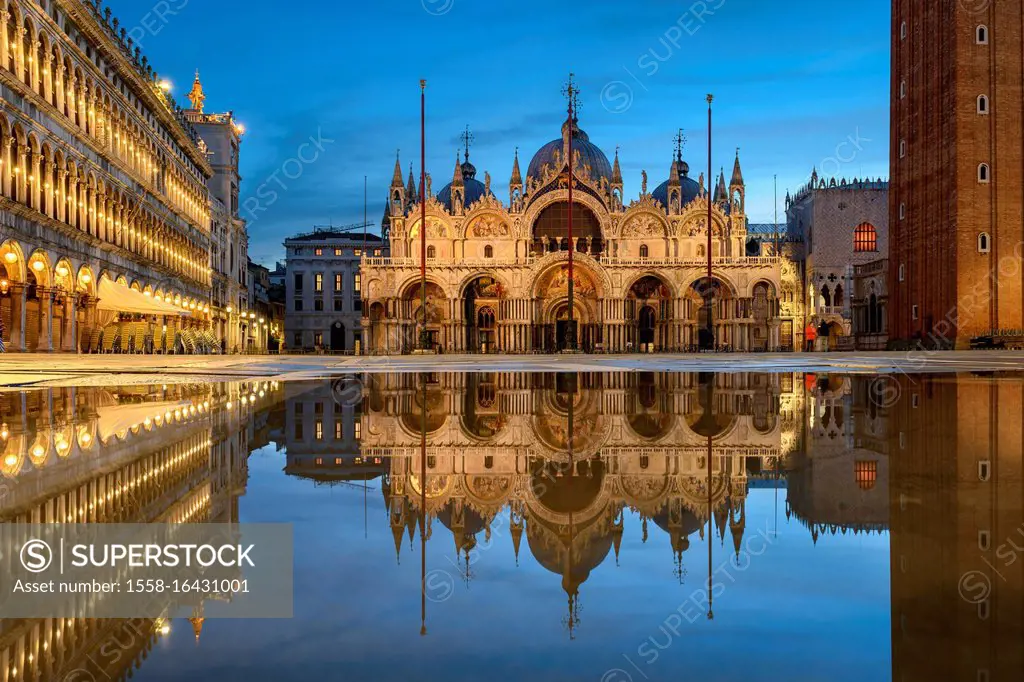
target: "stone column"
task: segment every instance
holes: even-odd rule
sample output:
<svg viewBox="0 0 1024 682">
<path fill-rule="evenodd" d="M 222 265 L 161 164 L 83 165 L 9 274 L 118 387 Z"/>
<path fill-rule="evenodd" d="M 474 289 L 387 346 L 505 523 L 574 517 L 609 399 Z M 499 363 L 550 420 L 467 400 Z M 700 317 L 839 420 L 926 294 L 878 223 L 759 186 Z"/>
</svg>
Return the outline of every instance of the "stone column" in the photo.
<svg viewBox="0 0 1024 682">
<path fill-rule="evenodd" d="M 36 350 L 40 352 L 53 352 L 52 337 L 52 325 L 53 321 L 52 310 L 52 294 L 48 293 L 43 293 L 40 297 L 40 331 Z"/>
<path fill-rule="evenodd" d="M 79 347 L 77 335 L 78 328 L 77 321 L 78 308 L 76 296 L 70 294 L 66 297 L 64 326 L 62 337 L 61 350 L 67 352 L 79 352 Z"/>
<path fill-rule="evenodd" d="M 20 284 L 13 284 L 11 288 L 12 318 L 10 333 L 10 342 L 8 346 L 8 351 L 25 351 L 25 320 L 26 298 L 26 288 Z"/>
</svg>

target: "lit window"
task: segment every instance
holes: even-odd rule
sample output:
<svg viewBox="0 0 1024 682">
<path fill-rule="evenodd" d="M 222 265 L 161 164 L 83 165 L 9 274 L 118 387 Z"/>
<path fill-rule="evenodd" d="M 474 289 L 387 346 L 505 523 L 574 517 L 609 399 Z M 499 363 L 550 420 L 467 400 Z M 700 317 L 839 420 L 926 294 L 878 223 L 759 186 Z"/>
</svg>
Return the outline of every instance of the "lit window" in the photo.
<svg viewBox="0 0 1024 682">
<path fill-rule="evenodd" d="M 343 290 L 343 278 L 341 273 L 336 273 L 334 279 L 334 291 L 337 293 L 341 293 Z"/>
<path fill-rule="evenodd" d="M 876 252 L 878 248 L 877 230 L 871 223 L 861 223 L 855 230 L 855 252 Z"/>
<path fill-rule="evenodd" d="M 321 420 L 317 420 L 315 424 L 315 439 L 319 441 L 323 440 L 323 423 Z"/>
<path fill-rule="evenodd" d="M 855 481 L 860 489 L 866 491 L 873 489 L 877 481 L 877 461 L 856 461 L 854 469 L 855 475 Z"/>
<path fill-rule="evenodd" d="M 316 293 L 323 293 L 323 273 L 316 273 L 314 276 L 314 289 Z"/>
<path fill-rule="evenodd" d="M 361 277 L 360 273 L 355 273 L 354 278 L 354 292 L 357 294 L 361 293 Z"/>
<path fill-rule="evenodd" d="M 321 256 L 323 255 L 323 251 L 322 248 L 316 248 L 315 251 L 315 255 L 317 256 Z"/>
<path fill-rule="evenodd" d="M 362 253 L 362 250 L 360 249 L 354 249 L 354 255 L 357 257 L 361 257 Z"/>
<path fill-rule="evenodd" d="M 991 246 L 990 243 L 990 237 L 988 233 L 981 233 L 978 237 L 978 249 L 979 253 L 986 254 L 990 253 Z"/>
<path fill-rule="evenodd" d="M 323 345 L 323 332 L 316 332 L 314 335 L 314 345 L 319 347 Z"/>
<path fill-rule="evenodd" d="M 334 251 L 334 255 L 337 257 L 342 256 L 343 252 L 341 248 L 335 248 Z"/>
<path fill-rule="evenodd" d="M 978 168 L 978 182 L 982 184 L 987 184 L 990 180 L 990 172 L 988 164 L 981 163 Z"/>
<path fill-rule="evenodd" d="M 976 34 L 976 40 L 978 44 L 987 45 L 989 41 L 988 36 L 988 31 L 986 25 L 981 25 L 977 27 Z"/>
<path fill-rule="evenodd" d="M 357 441 L 361 439 L 361 423 L 357 420 L 354 425 L 354 437 Z"/>
<path fill-rule="evenodd" d="M 983 95 L 979 95 L 977 102 L 977 113 L 983 115 L 988 115 L 989 111 L 988 100 L 987 96 Z"/>
<path fill-rule="evenodd" d="M 315 459 L 315 464 L 318 466 L 322 466 L 323 464 L 323 458 L 321 457 L 319 457 Z"/>
<path fill-rule="evenodd" d="M 339 466 L 343 464 L 343 459 L 341 458 L 335 458 L 334 463 L 337 466 Z"/>
<path fill-rule="evenodd" d="M 336 419 L 334 426 L 334 436 L 335 440 L 341 440 L 343 437 L 343 423 L 340 419 Z"/>
</svg>

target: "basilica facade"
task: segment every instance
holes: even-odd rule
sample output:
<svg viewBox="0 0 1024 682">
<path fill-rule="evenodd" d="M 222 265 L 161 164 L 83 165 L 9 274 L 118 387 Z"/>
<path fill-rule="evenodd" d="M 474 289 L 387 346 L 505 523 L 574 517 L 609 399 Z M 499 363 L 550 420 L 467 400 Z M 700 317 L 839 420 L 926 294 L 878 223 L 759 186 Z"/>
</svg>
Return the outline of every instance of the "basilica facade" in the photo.
<svg viewBox="0 0 1024 682">
<path fill-rule="evenodd" d="M 568 289 L 570 176 L 573 182 L 574 314 L 582 350 L 611 352 L 690 350 L 698 345 L 698 330 L 707 327 L 705 296 L 712 294 L 716 345 L 737 350 L 763 351 L 800 347 L 802 313 L 799 280 L 793 265 L 767 248 L 749 256 L 744 182 L 738 151 L 730 181 L 721 170 L 714 192 L 704 174 L 693 180 L 678 143 L 664 181 L 650 191 L 644 170 L 640 195 L 626 204 L 618 152 L 612 162 L 577 124 L 566 122 L 559 137 L 539 148 L 523 175 L 517 153 L 513 162 L 507 204 L 493 193 L 489 173 L 480 181 L 467 153 L 456 161 L 450 182 L 434 194 L 428 174 L 426 184 L 426 310 L 421 310 L 420 239 L 423 218 L 414 176 L 403 182 L 400 162 L 396 160 L 383 227 L 391 245 L 391 257 L 363 259 L 363 327 L 368 331 L 366 346 L 373 353 L 402 353 L 416 348 L 419 324 L 424 320 L 432 345 L 442 352 L 554 352 L 562 349 L 570 319 Z M 713 280 L 707 281 L 708 229 L 711 233 Z"/>
</svg>

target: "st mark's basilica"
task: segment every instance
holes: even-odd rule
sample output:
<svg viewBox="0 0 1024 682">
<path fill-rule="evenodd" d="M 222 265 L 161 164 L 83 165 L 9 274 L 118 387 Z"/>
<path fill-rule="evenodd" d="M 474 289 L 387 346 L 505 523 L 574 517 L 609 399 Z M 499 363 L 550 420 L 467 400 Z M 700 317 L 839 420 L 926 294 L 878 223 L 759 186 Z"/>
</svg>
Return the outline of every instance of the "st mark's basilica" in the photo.
<svg viewBox="0 0 1024 682">
<path fill-rule="evenodd" d="M 665 171 L 667 178 L 650 190 L 643 170 L 640 196 L 626 203 L 618 151 L 611 162 L 576 121 L 563 123 L 560 136 L 544 145 L 534 154 L 523 176 L 517 150 L 512 165 L 507 204 L 496 196 L 488 172 L 481 181 L 467 151 L 456 160 L 450 181 L 435 193 L 428 173 L 425 188 L 418 188 L 412 171 L 403 183 L 401 160 L 396 160 L 383 227 L 390 245 L 390 257 L 364 258 L 362 270 L 365 341 L 371 352 L 403 352 L 415 347 L 421 319 L 420 243 L 421 222 L 420 189 L 426 189 L 426 325 L 432 346 L 443 352 L 552 352 L 562 349 L 568 319 L 569 178 L 573 176 L 574 311 L 580 347 L 585 351 L 688 350 L 698 345 L 698 330 L 706 327 L 705 293 L 712 293 L 716 345 L 737 350 L 787 350 L 801 347 L 802 315 L 798 269 L 769 245 L 752 247 L 745 208 L 746 188 L 737 151 L 730 180 L 722 169 L 713 188 L 702 172 L 695 180 L 684 157 L 681 134 Z M 711 200 L 713 281 L 707 286 L 708 205 Z M 570 134 L 573 169 L 569 169 Z"/>
</svg>

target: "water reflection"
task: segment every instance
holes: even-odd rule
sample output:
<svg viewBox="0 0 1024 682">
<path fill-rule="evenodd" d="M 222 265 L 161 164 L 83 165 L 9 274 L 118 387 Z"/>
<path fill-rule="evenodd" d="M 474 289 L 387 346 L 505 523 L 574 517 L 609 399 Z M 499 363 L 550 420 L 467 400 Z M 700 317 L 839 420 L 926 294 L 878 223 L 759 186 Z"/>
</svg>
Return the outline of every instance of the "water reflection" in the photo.
<svg viewBox="0 0 1024 682">
<path fill-rule="evenodd" d="M 265 422 L 279 389 L 276 384 L 252 384 L 35 390 L 0 394 L 0 523 L 238 523 L 239 499 L 246 491 L 248 455 L 266 436 Z M 147 659 L 157 639 L 169 633 L 172 613 L 163 618 L 126 620 L 56 618 L 0 621 L 0 681 L 125 679 Z M 190 614 L 189 623 L 198 642 L 204 625 L 202 604 Z M 18 557 L 2 557 L 5 575 L 7 564 Z"/>
<path fill-rule="evenodd" d="M 680 628 L 723 656 L 745 642 L 786 640 L 786 623 L 843 599 L 855 586 L 819 573 L 828 551 L 844 552 L 848 564 L 888 550 L 888 603 L 873 602 L 885 622 L 862 637 L 889 640 L 892 658 L 873 668 L 840 632 L 803 633 L 802 637 L 828 636 L 820 679 L 1020 679 L 1024 532 L 1024 443 L 1019 412 L 1024 384 L 1018 376 L 890 377 L 881 393 L 876 378 L 789 374 L 379 374 L 329 382 L 36 391 L 0 394 L 3 479 L 0 521 L 239 521 L 253 452 L 284 451 L 250 504 L 342 544 L 341 562 L 356 556 L 393 581 L 386 590 L 349 596 L 355 607 L 391 612 L 415 597 L 419 624 L 381 615 L 380 631 L 401 643 L 410 633 L 442 649 L 417 650 L 442 664 L 453 612 L 483 627 L 487 614 L 452 596 L 482 585 L 540 631 L 553 618 L 573 649 L 556 649 L 586 678 L 624 667 L 636 680 L 676 677 L 685 657 L 694 673 L 693 651 L 653 650 L 645 637 L 684 599 Z M 1 681 L 51 676 L 89 662 L 119 680 L 147 656 L 169 621 L 64 621 L 4 622 L 0 631 Z M 355 495 L 362 515 L 311 520 L 292 507 L 274 507 L 274 499 L 288 482 L 304 483 L 307 504 L 322 495 Z M 141 669 L 156 679 L 174 679 L 183 661 L 168 655 Z M 243 664 L 203 646 L 194 655 L 221 672 Z M 527 595 L 551 585 L 562 595 L 560 608 L 540 608 Z M 401 666 L 387 671 L 352 651 L 366 673 L 378 679 L 401 679 Z M 784 649 L 800 679 L 814 647 Z M 100 646 L 114 636 L 130 642 L 113 662 L 100 656 Z M 276 626 L 296 638 L 315 626 L 302 618 L 301 598 L 295 621 Z M 773 603 L 773 617 L 738 622 L 751 604 Z M 778 591 L 806 600 L 802 611 L 788 612 L 770 596 Z M 329 660 L 313 655 L 302 663 L 306 675 L 329 674 Z M 272 671 L 272 653 L 254 642 L 246 655 Z M 221 627 L 247 642 L 256 626 L 233 621 Z M 515 588 L 493 577 L 506 566 L 520 575 Z M 753 662 L 739 657 L 730 672 L 754 677 Z M 204 624 L 199 611 L 188 624 L 198 641 Z M 614 621 L 606 611 L 625 608 L 634 615 Z M 330 598 L 315 582 L 308 599 Z M 768 582 L 775 561 L 788 572 Z M 416 589 L 400 578 L 411 571 L 418 574 Z M 839 618 L 865 619 L 848 606 Z M 751 548 L 772 546 L 764 561 Z M 387 536 L 387 555 L 373 539 Z M 520 672 L 544 666 L 518 662 Z"/>
</svg>

